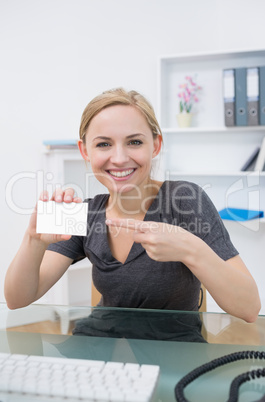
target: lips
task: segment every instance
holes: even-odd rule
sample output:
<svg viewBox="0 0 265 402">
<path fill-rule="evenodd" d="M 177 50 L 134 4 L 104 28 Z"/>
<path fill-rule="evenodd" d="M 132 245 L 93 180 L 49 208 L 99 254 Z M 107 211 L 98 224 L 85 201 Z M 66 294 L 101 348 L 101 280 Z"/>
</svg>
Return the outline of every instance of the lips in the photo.
<svg viewBox="0 0 265 402">
<path fill-rule="evenodd" d="M 108 173 L 112 176 L 116 178 L 125 178 L 131 175 L 135 170 L 136 169 L 127 169 L 125 170 L 108 170 Z"/>
</svg>

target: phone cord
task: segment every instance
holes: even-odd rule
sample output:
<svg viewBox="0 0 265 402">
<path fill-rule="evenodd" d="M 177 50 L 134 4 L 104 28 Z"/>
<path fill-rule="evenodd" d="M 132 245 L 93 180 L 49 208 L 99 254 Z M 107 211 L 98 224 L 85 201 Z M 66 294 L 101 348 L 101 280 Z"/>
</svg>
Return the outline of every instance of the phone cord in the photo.
<svg viewBox="0 0 265 402">
<path fill-rule="evenodd" d="M 184 388 L 200 376 L 218 367 L 235 361 L 253 358 L 258 359 L 265 359 L 265 352 L 253 351 L 242 351 L 240 352 L 236 352 L 213 360 L 195 369 L 182 378 L 177 384 L 175 388 L 175 396 L 177 402 L 189 402 L 184 396 Z M 240 375 L 235 378 L 230 385 L 229 398 L 226 402 L 237 402 L 238 398 L 239 388 L 243 383 L 254 379 L 256 378 L 265 377 L 265 368 L 247 372 Z M 262 397 L 262 401 L 264 400 Z"/>
</svg>

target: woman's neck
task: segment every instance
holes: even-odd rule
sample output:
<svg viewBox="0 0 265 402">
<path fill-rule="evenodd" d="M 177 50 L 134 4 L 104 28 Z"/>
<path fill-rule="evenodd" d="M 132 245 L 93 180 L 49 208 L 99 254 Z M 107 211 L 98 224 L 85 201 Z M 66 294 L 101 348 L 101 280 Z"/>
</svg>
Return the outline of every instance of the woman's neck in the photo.
<svg viewBox="0 0 265 402">
<path fill-rule="evenodd" d="M 110 193 L 110 195 L 107 206 L 107 213 L 108 217 L 142 219 L 145 215 L 157 194 L 162 184 L 162 182 L 151 180 L 146 184 L 126 193 Z"/>
</svg>

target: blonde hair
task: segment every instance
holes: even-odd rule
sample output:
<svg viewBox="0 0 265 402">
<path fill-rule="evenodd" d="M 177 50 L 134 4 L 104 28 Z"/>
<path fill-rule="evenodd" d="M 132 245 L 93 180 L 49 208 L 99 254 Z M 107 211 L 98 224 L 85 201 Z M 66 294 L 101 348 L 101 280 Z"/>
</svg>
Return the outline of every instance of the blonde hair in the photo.
<svg viewBox="0 0 265 402">
<path fill-rule="evenodd" d="M 93 99 L 92 99 L 86 107 L 82 115 L 81 120 L 79 132 L 80 139 L 85 140 L 85 135 L 92 119 L 100 112 L 104 109 L 111 106 L 118 105 L 125 105 L 132 106 L 136 108 L 144 115 L 155 139 L 159 134 L 162 139 L 162 133 L 159 125 L 155 116 L 154 109 L 144 96 L 133 90 L 128 92 L 122 88 L 118 88 L 110 90 L 104 92 Z"/>
</svg>

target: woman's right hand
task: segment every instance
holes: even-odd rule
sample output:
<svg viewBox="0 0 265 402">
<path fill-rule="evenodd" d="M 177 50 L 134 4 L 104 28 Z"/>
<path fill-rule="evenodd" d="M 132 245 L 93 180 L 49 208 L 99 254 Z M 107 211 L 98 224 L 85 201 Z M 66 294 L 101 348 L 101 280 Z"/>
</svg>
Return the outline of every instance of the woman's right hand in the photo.
<svg viewBox="0 0 265 402">
<path fill-rule="evenodd" d="M 10 265 L 7 271 L 5 281 L 5 297 L 9 308 L 14 309 L 26 306 L 37 300 L 49 290 L 59 279 L 71 264 L 72 259 L 57 253 L 47 250 L 48 244 L 70 239 L 71 235 L 45 234 L 36 233 L 37 213 L 37 204 L 30 218 L 30 221 L 21 245 Z M 74 190 L 70 188 L 65 190 L 57 189 L 52 196 L 51 200 L 57 202 L 64 202 L 68 203 L 73 202 L 83 202 L 80 198 L 74 196 Z M 47 190 L 40 194 L 39 200 L 45 202 L 49 201 L 49 196 Z"/>
<path fill-rule="evenodd" d="M 44 243 L 48 245 L 48 244 L 58 242 L 64 240 L 69 240 L 71 237 L 71 235 L 45 234 L 39 233 L 36 232 L 37 216 L 37 203 L 36 205 L 30 219 L 29 225 L 27 230 L 30 237 L 39 240 Z M 63 190 L 60 188 L 56 189 L 51 198 L 51 200 L 59 203 L 63 202 L 68 203 L 74 202 L 78 203 L 82 202 L 82 199 L 78 197 L 75 197 L 75 193 L 74 189 L 70 188 Z M 43 191 L 40 195 L 39 200 L 45 202 L 49 201 L 49 195 L 47 191 Z"/>
</svg>

